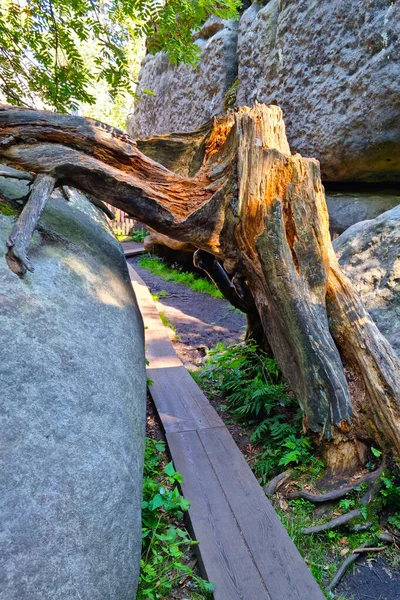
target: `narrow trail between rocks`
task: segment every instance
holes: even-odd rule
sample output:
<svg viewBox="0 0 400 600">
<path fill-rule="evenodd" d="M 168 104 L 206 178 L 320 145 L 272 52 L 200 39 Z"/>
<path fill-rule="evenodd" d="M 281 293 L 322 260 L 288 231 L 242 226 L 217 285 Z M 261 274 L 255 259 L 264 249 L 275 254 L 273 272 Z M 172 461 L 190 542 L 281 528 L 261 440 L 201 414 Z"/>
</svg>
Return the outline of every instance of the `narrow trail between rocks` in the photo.
<svg viewBox="0 0 400 600">
<path fill-rule="evenodd" d="M 163 313 L 176 330 L 176 338 L 172 340 L 176 353 L 189 370 L 194 368 L 200 364 L 207 350 L 215 346 L 219 341 L 226 344 L 243 340 L 245 332 L 246 320 L 245 315 L 234 310 L 228 301 L 212 297 L 192 290 L 182 284 L 165 281 L 138 265 L 139 258 L 135 257 L 128 260 L 145 282 L 153 295 L 159 295 L 163 291 L 168 293 L 164 296 L 160 296 L 157 305 L 158 310 Z"/>
<path fill-rule="evenodd" d="M 156 303 L 158 311 L 163 313 L 176 330 L 176 338 L 171 340 L 177 354 L 187 368 L 192 371 L 202 362 L 206 348 L 212 348 L 220 341 L 227 343 L 241 341 L 244 337 L 246 321 L 244 314 L 234 311 L 228 302 L 192 290 L 182 284 L 167 282 L 145 269 L 138 266 L 139 257 L 127 259 L 145 282 L 153 295 L 158 295 L 164 290 L 167 296 L 162 295 Z M 350 600 L 400 600 L 399 583 L 399 567 L 392 565 L 383 557 L 361 557 L 353 569 L 348 572 L 336 589 L 336 594 Z M 247 431 L 236 422 L 231 421 L 231 415 L 220 410 L 221 397 L 218 396 L 209 400 L 224 421 L 231 435 L 251 466 L 251 457 L 254 453 Z M 152 402 L 149 403 L 149 420 L 154 423 L 154 410 Z"/>
</svg>

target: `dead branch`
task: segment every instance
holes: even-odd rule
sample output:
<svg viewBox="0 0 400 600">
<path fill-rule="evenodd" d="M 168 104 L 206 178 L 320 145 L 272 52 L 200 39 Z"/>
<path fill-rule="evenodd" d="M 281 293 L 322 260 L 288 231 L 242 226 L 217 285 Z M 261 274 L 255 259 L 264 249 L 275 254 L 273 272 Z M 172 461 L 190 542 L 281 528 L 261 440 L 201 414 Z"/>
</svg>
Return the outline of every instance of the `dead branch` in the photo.
<svg viewBox="0 0 400 600">
<path fill-rule="evenodd" d="M 156 146 L 162 149 L 172 171 L 140 152 L 138 144 L 127 135 L 95 121 L 74 116 L 0 105 L 0 161 L 23 170 L 53 177 L 59 186 L 68 185 L 107 201 L 158 232 L 206 251 L 222 262 L 227 272 L 238 274 L 232 282 L 240 296 L 240 280 L 248 285 L 256 306 L 255 330 L 261 328 L 284 376 L 298 397 L 303 410 L 306 427 L 323 438 L 330 466 L 350 474 L 360 467 L 359 444 L 367 442 L 400 453 L 400 361 L 364 309 L 350 282 L 341 271 L 331 245 L 326 207 L 318 161 L 291 154 L 280 108 L 256 104 L 252 108 L 244 107 L 217 118 L 201 132 L 146 140 L 146 153 Z M 349 373 L 353 386 L 348 386 Z M 361 404 L 353 401 L 362 398 Z"/>
<path fill-rule="evenodd" d="M 19 180 L 32 181 L 34 180 L 34 176 L 30 173 L 22 171 L 17 169 L 13 169 L 12 167 L 7 167 L 7 169 L 3 168 L 0 164 L 0 177 L 16 179 Z"/>
<path fill-rule="evenodd" d="M 10 269 L 21 277 L 25 274 L 27 270 L 33 272 L 34 268 L 28 257 L 28 251 L 31 240 L 47 201 L 54 188 L 55 180 L 51 175 L 39 174 L 35 178 L 29 198 L 15 224 L 7 241 L 7 245 L 8 249 L 6 257 Z"/>
<path fill-rule="evenodd" d="M 193 256 L 193 262 L 196 267 L 204 271 L 214 283 L 225 298 L 236 308 L 246 313 L 250 310 L 243 299 L 238 293 L 234 285 L 221 265 L 213 255 L 200 249 L 197 249 Z"/>
<path fill-rule="evenodd" d="M 366 542 L 353 551 L 352 554 L 347 557 L 326 589 L 327 592 L 331 592 L 338 584 L 346 572 L 349 566 L 358 559 L 361 553 L 376 552 L 386 549 L 386 546 L 374 548 L 368 545 L 374 541 L 374 539 L 371 540 Z M 378 539 L 385 542 L 390 543 L 394 543 L 393 537 L 389 536 L 390 539 L 388 539 L 388 535 L 384 533 L 379 535 Z"/>
<path fill-rule="evenodd" d="M 384 550 L 388 547 L 387 546 L 384 546 L 380 547 L 370 547 L 360 548 L 360 547 L 354 550 L 353 549 L 353 553 L 360 554 L 360 553 L 369 552 L 379 552 Z"/>
</svg>

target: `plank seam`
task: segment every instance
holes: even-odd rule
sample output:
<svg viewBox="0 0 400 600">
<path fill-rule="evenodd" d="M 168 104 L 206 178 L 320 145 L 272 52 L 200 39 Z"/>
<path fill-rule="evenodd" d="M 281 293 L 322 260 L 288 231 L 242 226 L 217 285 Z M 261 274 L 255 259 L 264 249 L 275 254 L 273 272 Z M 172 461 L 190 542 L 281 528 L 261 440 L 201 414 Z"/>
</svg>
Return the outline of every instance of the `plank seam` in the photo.
<svg viewBox="0 0 400 600">
<path fill-rule="evenodd" d="M 226 494 L 223 486 L 218 476 L 206 447 L 201 438 L 198 431 L 195 431 L 198 437 L 209 462 L 216 479 L 218 482 L 226 502 L 232 515 L 237 528 L 243 540 L 248 553 L 259 577 L 266 592 L 268 597 L 271 599 L 266 583 L 263 578 L 249 546 L 231 505 Z M 218 428 L 209 428 L 212 429 L 220 429 L 227 430 L 226 425 Z M 239 453 L 241 451 L 238 449 Z"/>
</svg>

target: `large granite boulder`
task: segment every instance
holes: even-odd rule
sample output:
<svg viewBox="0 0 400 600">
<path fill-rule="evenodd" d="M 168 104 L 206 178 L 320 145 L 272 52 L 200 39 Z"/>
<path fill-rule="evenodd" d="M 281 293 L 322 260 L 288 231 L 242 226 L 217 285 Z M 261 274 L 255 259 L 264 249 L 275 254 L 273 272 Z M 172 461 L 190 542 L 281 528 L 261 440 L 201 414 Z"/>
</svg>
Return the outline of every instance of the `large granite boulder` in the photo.
<svg viewBox="0 0 400 600">
<path fill-rule="evenodd" d="M 326 199 L 329 216 L 330 230 L 332 234 L 341 234 L 348 228 L 357 222 L 374 219 L 381 214 L 400 204 L 400 190 L 394 190 L 356 191 L 352 190 L 347 192 L 341 191 L 326 191 Z"/>
<path fill-rule="evenodd" d="M 143 60 L 139 76 L 138 93 L 141 99 L 135 103 L 135 110 L 127 125 L 128 133 L 134 137 L 145 137 L 173 131 L 191 131 L 202 125 L 213 116 L 223 112 L 225 94 L 233 83 L 237 74 L 236 48 L 238 23 L 234 21 L 223 21 L 217 18 L 210 18 L 197 35 L 196 44 L 201 48 L 201 59 L 197 68 L 185 65 L 172 66 L 165 54 L 148 55 Z M 154 97 L 143 92 L 144 89 L 152 90 Z"/>
<path fill-rule="evenodd" d="M 348 229 L 334 241 L 333 245 L 341 265 L 344 270 L 356 287 L 364 304 L 370 313 L 377 326 L 386 337 L 396 352 L 400 357 L 400 205 L 372 220 L 359 222 Z"/>
<path fill-rule="evenodd" d="M 336 3 L 329 0 L 270 0 L 264 8 L 254 3 L 244 14 L 240 22 L 238 45 L 238 87 L 237 104 L 250 105 L 256 100 L 269 104 L 277 104 L 283 109 L 289 143 L 293 151 L 316 158 L 321 161 L 322 178 L 327 181 L 396 181 L 400 180 L 400 3 L 389 0 L 342 0 Z"/>
<path fill-rule="evenodd" d="M 207 22 L 196 43 L 203 49 L 198 69 L 181 65 L 173 68 L 164 54 L 145 57 L 139 76 L 140 101 L 136 103 L 134 116 L 128 125 L 128 131 L 135 137 L 144 137 L 168 132 L 193 130 L 224 109 L 224 102 L 236 78 L 238 82 L 235 92 L 237 105 L 251 105 L 256 101 L 279 105 L 283 109 L 289 143 L 293 151 L 320 159 L 323 181 L 395 182 L 400 180 L 400 3 L 392 0 L 297 0 L 268 0 L 264 5 L 254 4 L 242 14 L 237 39 L 237 23 L 215 21 Z M 153 90 L 155 97 L 145 96 L 143 88 Z"/>
<path fill-rule="evenodd" d="M 102 213 L 77 194 L 69 203 L 59 195 L 51 200 L 42 217 L 40 233 L 35 234 L 30 254 L 36 269 L 22 280 L 9 270 L 4 257 L 6 240 L 15 221 L 6 205 L 0 203 L 0 289 L 0 385 L 3 414 L 0 489 L 1 517 L 0 600 L 133 600 L 136 594 L 141 546 L 141 495 L 145 424 L 145 374 L 142 320 L 131 287 L 123 254 Z"/>
</svg>

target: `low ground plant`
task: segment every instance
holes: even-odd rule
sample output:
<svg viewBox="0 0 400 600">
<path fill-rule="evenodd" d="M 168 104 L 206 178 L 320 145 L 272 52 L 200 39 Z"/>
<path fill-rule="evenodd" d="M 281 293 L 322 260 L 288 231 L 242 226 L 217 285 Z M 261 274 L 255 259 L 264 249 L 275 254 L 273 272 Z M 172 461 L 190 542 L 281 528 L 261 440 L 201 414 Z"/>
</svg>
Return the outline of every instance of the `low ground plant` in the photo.
<svg viewBox="0 0 400 600">
<path fill-rule="evenodd" d="M 236 420 L 251 428 L 251 440 L 260 450 L 254 461 L 253 469 L 261 483 L 265 483 L 278 472 L 288 466 L 317 464 L 312 440 L 301 433 L 301 412 L 295 398 L 289 391 L 279 372 L 276 361 L 270 358 L 254 343 L 238 344 L 226 346 L 220 344 L 210 352 L 205 364 L 194 376 L 209 396 L 213 394 L 221 394 L 223 403 Z"/>
<path fill-rule="evenodd" d="M 141 256 L 138 262 L 139 266 L 148 270 L 153 274 L 158 276 L 164 281 L 169 281 L 185 285 L 195 291 L 209 295 L 215 298 L 223 298 L 222 294 L 210 280 L 199 276 L 194 273 L 184 271 L 177 265 L 171 266 L 167 265 L 161 258 L 147 254 Z"/>
<path fill-rule="evenodd" d="M 190 504 L 180 493 L 179 488 L 182 478 L 175 470 L 172 462 L 167 462 L 165 451 L 165 443 L 146 438 L 142 510 L 142 536 L 143 540 L 140 577 L 137 600 L 164 600 L 174 598 L 173 592 L 184 581 L 191 582 L 185 588 L 185 599 L 190 600 L 205 600 L 211 597 L 213 585 L 197 576 L 189 564 L 191 546 L 196 544 L 190 537 L 183 524 L 184 513 L 188 510 Z"/>
<path fill-rule="evenodd" d="M 141 229 L 132 229 L 131 233 L 129 235 L 123 234 L 118 234 L 116 235 L 117 239 L 121 242 L 130 242 L 143 243 L 144 240 L 149 234 L 148 230 L 144 228 L 139 228 Z"/>
<path fill-rule="evenodd" d="M 221 344 L 211 351 L 203 366 L 193 376 L 209 398 L 221 401 L 220 407 L 224 414 L 245 426 L 249 433 L 251 442 L 260 450 L 250 462 L 252 468 L 260 483 L 264 484 L 287 467 L 291 470 L 292 487 L 301 491 L 305 484 L 315 484 L 325 473 L 325 466 L 312 439 L 302 434 L 302 417 L 295 398 L 289 391 L 273 359 L 269 357 L 254 343 L 225 346 Z M 275 507 L 282 522 L 307 563 L 312 573 L 328 598 L 342 598 L 324 590 L 346 557 L 362 545 L 383 546 L 380 535 L 384 529 L 394 532 L 400 530 L 400 478 L 394 464 L 390 470 L 384 471 L 377 482 L 376 489 L 371 502 L 363 505 L 362 500 L 370 485 L 364 481 L 336 503 L 316 505 L 301 497 L 289 500 L 280 495 L 275 502 Z M 323 525 L 340 515 L 344 515 L 357 508 L 360 514 L 349 522 L 348 526 L 328 529 L 314 533 L 305 533 L 303 529 Z M 371 471 L 376 470 L 382 459 L 381 452 L 373 447 L 368 465 Z M 390 545 L 384 554 L 392 565 L 399 564 L 395 547 Z"/>
<path fill-rule="evenodd" d="M 170 328 L 174 333 L 176 338 L 180 339 L 179 338 L 177 335 L 176 329 L 174 324 L 170 321 L 165 313 L 166 312 L 160 312 L 159 314 L 161 321 L 162 322 L 164 326 Z"/>
<path fill-rule="evenodd" d="M 149 235 L 149 231 L 145 228 L 140 228 L 138 229 L 134 229 L 130 232 L 130 236 L 134 242 L 141 243 L 143 243 L 144 239 Z"/>
</svg>

